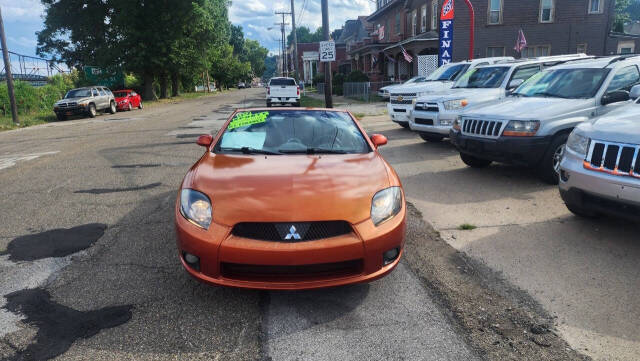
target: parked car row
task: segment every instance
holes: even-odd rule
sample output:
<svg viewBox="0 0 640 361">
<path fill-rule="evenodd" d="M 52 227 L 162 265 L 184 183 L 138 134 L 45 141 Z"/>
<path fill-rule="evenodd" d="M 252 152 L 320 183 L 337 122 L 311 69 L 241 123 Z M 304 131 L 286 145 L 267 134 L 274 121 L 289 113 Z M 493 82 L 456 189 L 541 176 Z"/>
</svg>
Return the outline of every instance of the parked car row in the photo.
<svg viewBox="0 0 640 361">
<path fill-rule="evenodd" d="M 450 64 L 439 69 L 437 73 L 442 74 L 455 67 L 468 66 L 448 90 L 438 86 L 430 88 L 427 83 L 396 87 L 390 93 L 389 111 L 391 120 L 418 133 L 424 140 L 434 142 L 448 137 L 459 152 L 463 163 L 474 168 L 484 168 L 495 162 L 518 165 L 534 168 L 542 179 L 551 184 L 560 184 L 562 197 L 571 211 L 582 216 L 595 215 L 601 212 L 623 214 L 628 218 L 640 219 L 640 99 L 640 56 L 632 55 L 595 58 L 580 54 L 519 60 L 477 59 L 475 67 L 467 62 Z"/>
<path fill-rule="evenodd" d="M 54 103 L 54 111 L 58 120 L 66 120 L 68 116 L 81 115 L 87 115 L 93 119 L 99 111 L 107 112 L 114 114 L 118 111 L 131 110 L 134 108 L 143 109 L 141 96 L 132 90 L 119 90 L 114 93 L 106 87 L 102 86 L 93 86 L 73 89 L 67 92 L 64 98 Z"/>
</svg>

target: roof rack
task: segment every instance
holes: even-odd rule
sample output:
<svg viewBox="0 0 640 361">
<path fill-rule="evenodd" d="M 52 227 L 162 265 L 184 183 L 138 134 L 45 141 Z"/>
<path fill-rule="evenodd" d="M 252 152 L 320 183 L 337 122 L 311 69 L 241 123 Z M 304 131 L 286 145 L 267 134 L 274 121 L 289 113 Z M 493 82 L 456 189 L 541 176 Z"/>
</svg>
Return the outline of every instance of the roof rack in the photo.
<svg viewBox="0 0 640 361">
<path fill-rule="evenodd" d="M 607 65 L 610 65 L 616 62 L 625 60 L 631 58 L 640 56 L 640 54 L 623 54 L 625 55 L 620 55 L 613 58 Z"/>
</svg>

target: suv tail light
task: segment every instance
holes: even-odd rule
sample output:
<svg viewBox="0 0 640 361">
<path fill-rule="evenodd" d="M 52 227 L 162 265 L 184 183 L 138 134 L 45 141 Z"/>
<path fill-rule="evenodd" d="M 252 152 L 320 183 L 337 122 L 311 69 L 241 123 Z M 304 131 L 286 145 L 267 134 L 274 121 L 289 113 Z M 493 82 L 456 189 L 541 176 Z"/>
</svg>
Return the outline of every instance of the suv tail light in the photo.
<svg viewBox="0 0 640 361">
<path fill-rule="evenodd" d="M 300 88 L 298 85 L 297 90 L 297 94 L 299 97 L 300 93 Z"/>
</svg>

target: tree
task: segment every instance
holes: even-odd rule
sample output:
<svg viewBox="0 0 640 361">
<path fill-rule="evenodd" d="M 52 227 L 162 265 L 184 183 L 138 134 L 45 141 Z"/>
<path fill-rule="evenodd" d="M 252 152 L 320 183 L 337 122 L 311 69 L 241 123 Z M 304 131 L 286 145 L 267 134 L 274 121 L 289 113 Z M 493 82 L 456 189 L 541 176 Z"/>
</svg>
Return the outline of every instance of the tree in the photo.
<svg viewBox="0 0 640 361">
<path fill-rule="evenodd" d="M 296 27 L 296 31 L 298 43 L 309 43 L 318 42 L 322 40 L 322 28 L 318 28 L 313 34 L 308 27 L 304 26 Z M 287 37 L 288 44 L 293 44 L 293 31 L 291 31 Z"/>
<path fill-rule="evenodd" d="M 640 0 L 635 0 L 631 2 L 631 4 L 627 7 L 626 11 L 629 15 L 631 20 L 635 21 L 639 21 L 640 19 Z"/>
<path fill-rule="evenodd" d="M 631 0 L 615 0 L 615 18 L 613 30 L 616 32 L 624 32 L 624 25 L 630 21 L 631 19 L 628 11 L 631 4 Z"/>
<path fill-rule="evenodd" d="M 268 50 L 260 45 L 258 41 L 246 39 L 244 44 L 245 52 L 247 59 L 250 62 L 252 71 L 255 76 L 261 77 L 265 70 L 265 60 L 268 54 Z"/>
</svg>

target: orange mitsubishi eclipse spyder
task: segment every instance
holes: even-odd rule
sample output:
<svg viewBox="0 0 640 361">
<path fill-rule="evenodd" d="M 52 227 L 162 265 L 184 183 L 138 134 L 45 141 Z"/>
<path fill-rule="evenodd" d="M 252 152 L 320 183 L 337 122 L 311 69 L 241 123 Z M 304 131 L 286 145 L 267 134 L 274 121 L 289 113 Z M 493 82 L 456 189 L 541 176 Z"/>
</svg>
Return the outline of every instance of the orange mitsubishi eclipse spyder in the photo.
<svg viewBox="0 0 640 361">
<path fill-rule="evenodd" d="M 202 134 L 196 143 L 207 148 L 206 152 L 190 169 L 183 180 L 176 203 L 175 216 L 179 257 L 187 272 L 200 281 L 214 285 L 257 289 L 292 290 L 321 288 L 373 281 L 390 273 L 398 264 L 403 252 L 406 223 L 406 206 L 402 186 L 397 174 L 378 152 L 378 147 L 388 143 L 384 135 L 375 134 L 369 137 L 349 112 L 330 109 L 294 108 L 241 109 L 233 113 L 215 137 Z"/>
</svg>

